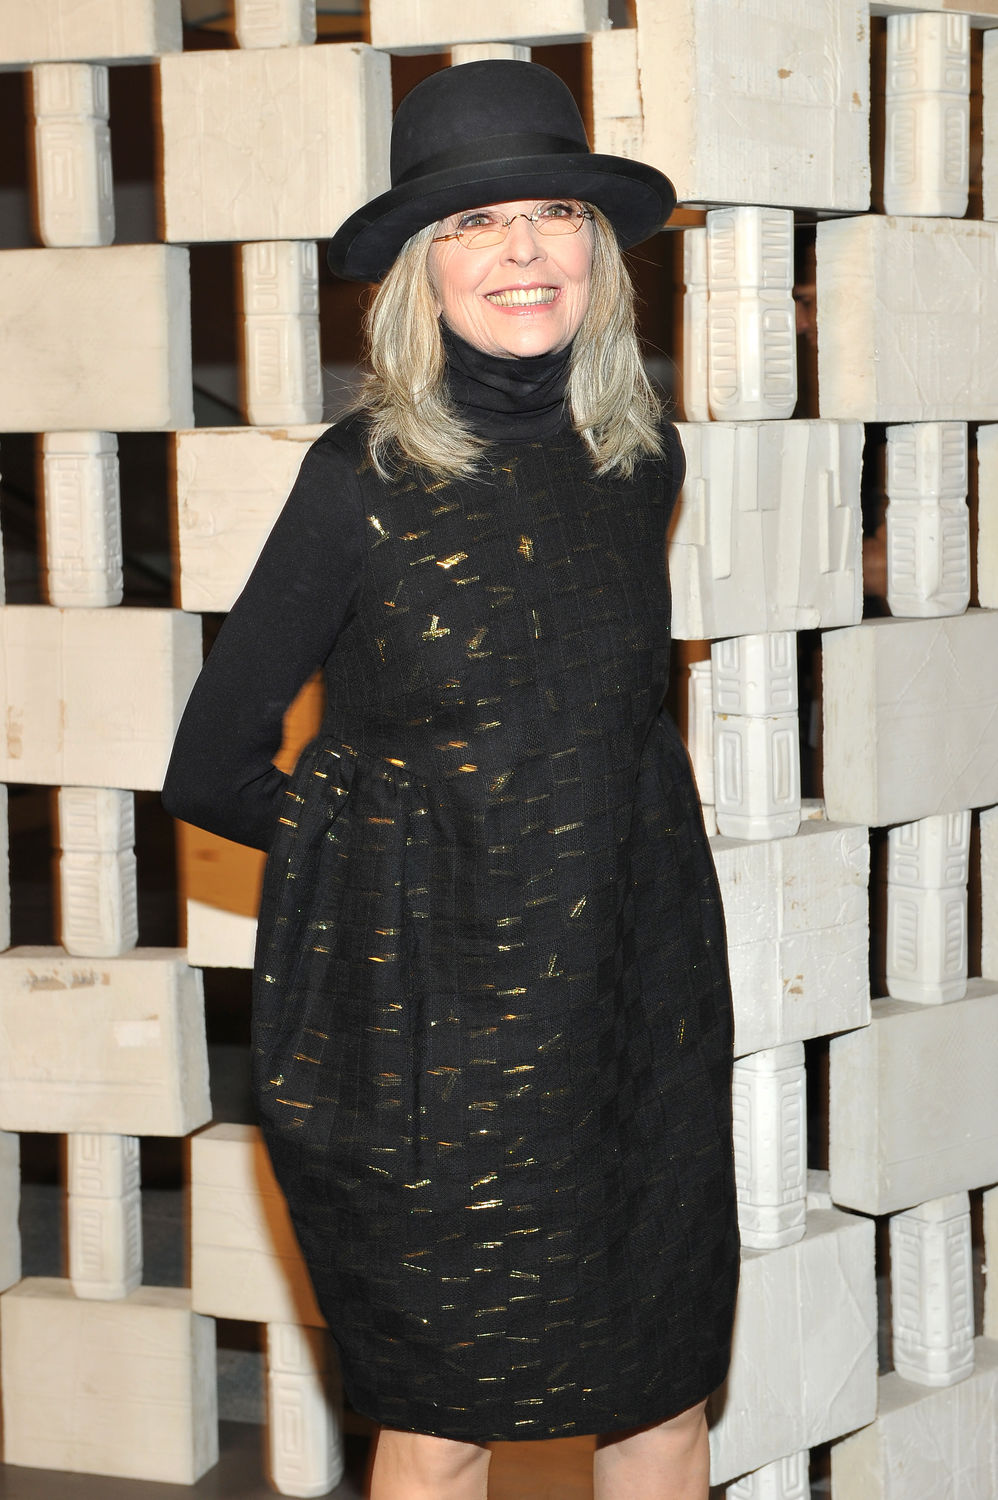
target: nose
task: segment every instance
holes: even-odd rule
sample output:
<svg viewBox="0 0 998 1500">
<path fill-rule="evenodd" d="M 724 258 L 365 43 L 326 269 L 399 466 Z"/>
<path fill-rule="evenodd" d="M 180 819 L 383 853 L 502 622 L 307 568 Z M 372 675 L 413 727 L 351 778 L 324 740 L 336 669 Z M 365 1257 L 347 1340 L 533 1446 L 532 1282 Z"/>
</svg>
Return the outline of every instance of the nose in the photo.
<svg viewBox="0 0 998 1500">
<path fill-rule="evenodd" d="M 505 258 L 521 265 L 529 264 L 534 258 L 544 258 L 545 254 L 542 237 L 536 227 L 527 214 L 522 212 L 512 217 L 504 244 Z"/>
</svg>

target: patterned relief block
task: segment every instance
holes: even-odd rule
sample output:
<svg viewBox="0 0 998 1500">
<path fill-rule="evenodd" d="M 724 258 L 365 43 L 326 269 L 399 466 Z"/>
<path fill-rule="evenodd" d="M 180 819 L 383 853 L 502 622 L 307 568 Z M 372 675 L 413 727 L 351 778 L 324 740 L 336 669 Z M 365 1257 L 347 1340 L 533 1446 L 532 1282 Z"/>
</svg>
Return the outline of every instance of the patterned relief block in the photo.
<svg viewBox="0 0 998 1500">
<path fill-rule="evenodd" d="M 143 1270 L 139 1140 L 133 1136 L 76 1133 L 68 1137 L 68 1182 L 69 1274 L 74 1293 L 78 1297 L 107 1300 L 123 1298 L 140 1286 Z"/>
<path fill-rule="evenodd" d="M 712 669 L 709 659 L 690 663 L 689 671 L 688 696 L 687 748 L 693 767 L 695 779 L 701 802 L 710 805 L 714 803 L 713 714 Z"/>
<path fill-rule="evenodd" d="M 967 1377 L 974 1369 L 974 1299 L 970 1207 L 968 1194 L 959 1193 L 922 1204 L 890 1219 L 892 1350 L 895 1371 L 906 1380 L 930 1386 L 950 1386 Z"/>
<path fill-rule="evenodd" d="M 732 1091 L 735 1172 L 738 1196 L 738 1216 L 743 1246 L 761 1250 L 775 1249 L 797 1241 L 805 1234 L 806 1185 L 806 1094 L 803 1044 L 798 1042 L 744 1056 L 735 1061 Z"/>
<path fill-rule="evenodd" d="M 830 1050 L 830 1126 L 829 1163 L 832 1197 L 837 1204 L 868 1214 L 888 1213 L 998 1181 L 998 1094 L 994 1082 L 994 1059 L 998 1052 L 998 995 L 992 982 L 972 978 L 965 998 L 936 1007 L 889 999 L 874 1000 L 870 1026 L 832 1039 Z"/>
<path fill-rule="evenodd" d="M 49 246 L 91 246 L 111 244 L 115 227 L 110 136 L 108 121 L 109 104 L 107 67 L 77 63 L 40 64 L 32 70 L 32 93 L 35 118 L 35 179 L 37 214 L 42 243 Z"/>
<path fill-rule="evenodd" d="M 982 949 L 981 966 L 983 975 L 998 980 L 998 808 L 989 808 L 980 814 L 980 868 L 982 919 Z"/>
<path fill-rule="evenodd" d="M 982 222 L 866 215 L 817 225 L 817 287 L 819 403 L 822 418 L 901 422 L 993 419 L 998 408 L 998 282 L 992 274 L 998 252 L 998 226 Z"/>
<path fill-rule="evenodd" d="M 806 1237 L 782 1249 L 765 1252 L 743 1251 L 731 1365 L 727 1381 L 711 1399 L 711 1482 L 717 1485 L 871 1422 L 876 1412 L 876 1299 L 874 1269 L 874 1226 L 870 1221 L 832 1211 L 809 1213 Z"/>
<path fill-rule="evenodd" d="M 998 613 L 972 609 L 964 615 L 933 620 L 868 620 L 857 626 L 825 634 L 822 644 L 823 788 L 829 819 L 881 826 L 998 803 L 998 678 L 993 667 L 998 655 Z"/>
<path fill-rule="evenodd" d="M 998 1263 L 998 1187 L 991 1189 L 983 1194 L 983 1223 L 986 1259 L 992 1266 Z M 992 1274 L 985 1278 L 984 1317 L 984 1333 L 991 1339 L 998 1337 L 998 1277 Z"/>
<path fill-rule="evenodd" d="M 718 830 L 725 836 L 755 839 L 793 836 L 799 826 L 801 810 L 796 641 L 791 631 L 740 636 L 711 645 L 714 720 L 714 789 Z"/>
<path fill-rule="evenodd" d="M 120 604 L 123 591 L 123 564 L 118 446 L 116 434 L 103 432 L 47 432 L 42 438 L 46 557 L 48 603 L 60 607 L 105 607 Z"/>
<path fill-rule="evenodd" d="M 723 900 L 734 1001 L 736 1055 L 742 1055 L 791 1042 L 867 1024 L 870 1013 L 868 970 L 869 913 L 868 908 L 869 849 L 867 829 L 806 820 L 795 837 L 756 842 L 714 838 L 711 845 Z"/>
<path fill-rule="evenodd" d="M 60 939 L 67 952 L 82 956 L 108 956 L 125 952 L 138 942 L 137 874 L 134 847 L 134 794 L 105 788 L 62 787 L 58 793 L 60 912 Z"/>
<path fill-rule="evenodd" d="M 235 29 L 238 45 L 243 49 L 306 45 L 315 42 L 317 34 L 316 11 L 316 0 L 235 0 Z"/>
<path fill-rule="evenodd" d="M 673 635 L 684 640 L 857 623 L 862 617 L 862 581 L 860 491 L 864 434 L 862 424 L 796 420 L 787 422 L 678 424 L 688 468 L 670 541 L 669 560 L 673 597 Z"/>
<path fill-rule="evenodd" d="M 190 316 L 189 257 L 186 248 L 158 245 L 127 245 L 96 248 L 7 250 L 0 252 L 0 431 L 167 430 L 193 425 Z"/>
<path fill-rule="evenodd" d="M 211 1115 L 201 976 L 176 949 L 142 949 L 128 957 L 89 961 L 68 957 L 59 948 L 19 947 L 0 957 L 0 1130 L 132 1135 L 184 1135 L 206 1122 Z"/>
<path fill-rule="evenodd" d="M 388 188 L 388 143 L 391 113 L 389 57 L 361 44 L 331 44 L 322 46 L 198 52 L 163 58 L 160 64 L 163 134 L 163 172 L 166 237 L 170 240 L 305 240 L 329 236 L 359 204 Z"/>
<path fill-rule="evenodd" d="M 983 218 L 992 220 L 998 218 L 998 35 L 989 30 L 983 37 L 981 96 L 983 136 L 982 184 Z"/>
<path fill-rule="evenodd" d="M 969 603 L 971 579 L 970 520 L 967 504 L 967 423 L 923 423 L 887 428 L 887 599 L 893 616 L 932 617 L 963 613 Z"/>
<path fill-rule="evenodd" d="M 792 297 L 794 225 L 791 211 L 745 206 L 711 211 L 707 216 L 708 301 L 707 305 L 708 395 L 710 414 L 715 420 L 790 419 L 797 399 L 795 311 Z"/>
<path fill-rule="evenodd" d="M 726 1488 L 724 1500 L 810 1500 L 809 1467 L 810 1454 L 807 1450 L 778 1460 L 751 1473 Z"/>
<path fill-rule="evenodd" d="M 962 217 L 967 211 L 969 184 L 970 82 L 970 27 L 967 15 L 890 15 L 887 26 L 885 159 L 884 166 L 884 205 L 887 213 Z"/>
<path fill-rule="evenodd" d="M 813 8 L 787 0 L 755 0 L 734 8 L 725 0 L 637 0 L 638 57 L 644 113 L 644 159 L 665 171 L 674 182 L 681 202 L 732 203 L 863 210 L 869 206 L 869 8 L 865 1 Z"/>
<path fill-rule="evenodd" d="M 448 48 L 451 43 L 479 41 L 518 41 L 526 43 L 580 42 L 589 34 L 610 28 L 607 0 L 547 0 L 543 8 L 524 0 L 465 0 L 459 8 L 445 0 L 370 0 L 371 45 L 395 51 L 434 51 Z"/>
<path fill-rule="evenodd" d="M 880 1379 L 877 1420 L 832 1448 L 832 1487 L 835 1500 L 988 1500 L 998 1492 L 998 1430 L 994 1418 L 998 1403 L 998 1343 L 986 1338 L 975 1341 L 975 1372 L 957 1385 L 936 1391 L 908 1382 L 893 1371 Z"/>
<path fill-rule="evenodd" d="M 241 246 L 245 408 L 248 421 L 257 425 L 317 422 L 322 416 L 323 394 L 319 338 L 317 245 L 313 241 L 263 241 Z"/>
<path fill-rule="evenodd" d="M 683 231 L 684 275 L 682 360 L 682 405 L 687 424 L 708 423 L 710 419 L 709 386 L 709 369 L 707 235 L 706 228 L 694 228 Z"/>
<path fill-rule="evenodd" d="M 5 1462 L 35 1468 L 95 1473 L 185 1485 L 192 1484 L 218 1460 L 215 1336 L 213 1321 L 191 1314 L 189 1292 L 181 1289 L 144 1287 L 116 1303 L 77 1299 L 66 1281 L 30 1278 L 0 1298 Z"/>
<path fill-rule="evenodd" d="M 981 606 L 987 608 L 998 608 L 998 425 L 982 424 L 977 430 L 978 487 L 977 576 L 978 599 Z"/>
<path fill-rule="evenodd" d="M 163 53 L 182 50 L 181 0 L 85 0 L 30 0 L 0 0 L 0 67 L 24 66 L 37 62 L 94 59 L 137 62 L 145 61 Z"/>
<path fill-rule="evenodd" d="M 325 1495 L 340 1482 L 344 1467 L 341 1422 L 341 1400 L 338 1375 L 329 1337 L 324 1330 L 305 1328 L 293 1324 L 269 1323 L 266 1332 L 270 1478 L 279 1493 L 300 1497 Z"/>
<path fill-rule="evenodd" d="M 959 998 L 966 992 L 968 968 L 968 877 L 971 828 L 971 813 L 963 812 L 927 818 L 889 830 L 886 979 L 890 996 L 931 1005 Z"/>
<path fill-rule="evenodd" d="M 0 748 L 0 775 L 7 781 L 155 790 L 161 787 L 176 725 L 202 662 L 200 620 L 177 611 L 121 608 L 59 610 L 42 606 L 8 606 L 0 612 L 0 680 L 7 705 L 6 734 Z"/>
</svg>

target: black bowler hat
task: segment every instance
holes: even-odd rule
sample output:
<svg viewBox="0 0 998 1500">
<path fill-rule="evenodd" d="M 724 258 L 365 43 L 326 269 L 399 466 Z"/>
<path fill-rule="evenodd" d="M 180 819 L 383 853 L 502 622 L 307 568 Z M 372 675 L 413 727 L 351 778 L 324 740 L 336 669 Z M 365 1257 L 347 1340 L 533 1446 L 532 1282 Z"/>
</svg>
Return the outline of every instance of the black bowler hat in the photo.
<svg viewBox="0 0 998 1500">
<path fill-rule="evenodd" d="M 665 175 L 643 162 L 591 152 L 575 99 L 557 75 L 539 64 L 490 58 L 445 68 L 426 78 L 403 99 L 394 118 L 391 142 L 391 189 L 354 212 L 337 231 L 329 245 L 328 262 L 335 273 L 351 280 L 379 280 L 387 273 L 406 240 L 418 230 L 453 213 L 491 203 L 565 196 L 595 204 L 611 222 L 622 249 L 638 243 L 663 226 L 675 204 L 675 191 Z"/>
</svg>

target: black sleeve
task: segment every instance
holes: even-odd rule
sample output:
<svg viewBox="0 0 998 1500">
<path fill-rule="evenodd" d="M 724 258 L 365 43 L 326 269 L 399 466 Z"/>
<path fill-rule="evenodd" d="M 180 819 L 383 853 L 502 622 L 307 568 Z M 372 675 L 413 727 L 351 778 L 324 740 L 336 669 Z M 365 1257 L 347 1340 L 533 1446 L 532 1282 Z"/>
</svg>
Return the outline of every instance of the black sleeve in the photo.
<svg viewBox="0 0 998 1500">
<path fill-rule="evenodd" d="M 272 762 L 281 745 L 284 713 L 301 686 L 326 659 L 344 623 L 360 581 L 364 544 L 362 508 L 353 466 L 335 444 L 322 437 L 309 449 L 290 495 L 243 590 L 226 619 L 193 690 L 179 726 L 162 793 L 163 804 L 172 815 L 230 839 L 267 850 L 276 827 L 286 777 Z"/>
</svg>

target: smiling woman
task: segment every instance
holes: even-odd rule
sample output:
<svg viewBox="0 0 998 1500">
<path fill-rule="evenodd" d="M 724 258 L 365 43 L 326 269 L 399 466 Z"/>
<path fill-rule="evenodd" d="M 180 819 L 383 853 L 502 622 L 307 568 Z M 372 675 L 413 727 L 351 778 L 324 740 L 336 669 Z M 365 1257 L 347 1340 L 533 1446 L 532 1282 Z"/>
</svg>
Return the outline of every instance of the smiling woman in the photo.
<svg viewBox="0 0 998 1500">
<path fill-rule="evenodd" d="M 254 986 L 255 1087 L 262 1126 L 356 1408 L 382 1423 L 371 1479 L 371 1500 L 485 1500 L 489 1440 L 596 1434 L 596 1499 L 706 1500 L 708 1459 L 704 1401 L 726 1372 L 739 1259 L 730 1130 L 731 1019 L 720 900 L 687 756 L 662 703 L 668 674 L 670 605 L 664 538 L 683 473 L 683 453 L 646 380 L 634 331 L 633 296 L 620 251 L 660 228 L 674 204 L 668 180 L 642 163 L 591 153 L 571 94 L 546 68 L 513 61 L 481 61 L 438 71 L 403 99 L 392 130 L 392 190 L 355 212 L 333 238 L 329 261 L 341 275 L 382 280 L 368 314 L 370 373 L 356 410 L 317 440 L 245 590 L 224 625 L 182 721 L 163 797 L 177 815 L 268 850 Z M 323 727 L 290 778 L 273 766 L 285 704 L 320 664 L 328 693 Z"/>
</svg>

